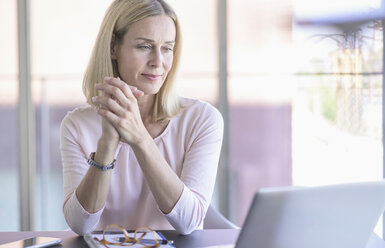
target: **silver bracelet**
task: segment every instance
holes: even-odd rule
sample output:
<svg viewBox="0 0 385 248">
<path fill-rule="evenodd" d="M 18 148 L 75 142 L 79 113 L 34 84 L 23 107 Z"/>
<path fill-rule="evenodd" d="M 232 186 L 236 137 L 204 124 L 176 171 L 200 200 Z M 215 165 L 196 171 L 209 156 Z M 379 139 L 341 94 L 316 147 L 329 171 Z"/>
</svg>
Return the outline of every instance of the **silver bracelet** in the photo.
<svg viewBox="0 0 385 248">
<path fill-rule="evenodd" d="M 87 161 L 89 165 L 90 165 L 100 170 L 105 171 L 113 169 L 115 165 L 116 159 L 113 160 L 113 162 L 107 165 L 101 165 L 94 161 L 95 152 L 92 152 L 89 157 Z"/>
</svg>

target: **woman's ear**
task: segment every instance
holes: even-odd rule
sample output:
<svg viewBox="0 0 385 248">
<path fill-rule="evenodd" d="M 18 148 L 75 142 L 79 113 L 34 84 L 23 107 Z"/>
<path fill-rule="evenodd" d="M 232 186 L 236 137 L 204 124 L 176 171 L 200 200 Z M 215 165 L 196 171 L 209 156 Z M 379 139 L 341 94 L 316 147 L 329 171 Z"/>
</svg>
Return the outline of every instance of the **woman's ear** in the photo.
<svg viewBox="0 0 385 248">
<path fill-rule="evenodd" d="M 115 34 L 113 34 L 112 37 L 110 46 L 111 48 L 111 58 L 114 60 L 118 59 L 117 58 L 117 44 Z"/>
</svg>

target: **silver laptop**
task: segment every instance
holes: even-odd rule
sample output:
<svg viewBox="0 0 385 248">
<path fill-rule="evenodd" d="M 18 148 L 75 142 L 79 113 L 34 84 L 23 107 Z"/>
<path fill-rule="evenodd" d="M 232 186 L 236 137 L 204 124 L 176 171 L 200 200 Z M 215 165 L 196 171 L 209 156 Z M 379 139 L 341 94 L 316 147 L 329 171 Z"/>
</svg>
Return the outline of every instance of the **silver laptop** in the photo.
<svg viewBox="0 0 385 248">
<path fill-rule="evenodd" d="M 296 188 L 292 187 L 282 188 L 263 189 L 256 193 L 237 241 L 236 248 L 254 247 L 259 248 L 365 248 L 368 241 L 385 207 L 385 180 L 376 182 L 369 182 L 349 184 L 304 188 Z"/>
</svg>

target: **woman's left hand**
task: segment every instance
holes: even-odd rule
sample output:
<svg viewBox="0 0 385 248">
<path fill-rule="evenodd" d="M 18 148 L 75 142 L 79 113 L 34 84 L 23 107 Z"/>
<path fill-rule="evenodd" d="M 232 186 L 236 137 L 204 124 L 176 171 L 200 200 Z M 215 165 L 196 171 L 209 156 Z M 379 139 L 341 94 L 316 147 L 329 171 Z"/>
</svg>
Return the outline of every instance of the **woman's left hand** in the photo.
<svg viewBox="0 0 385 248">
<path fill-rule="evenodd" d="M 131 145 L 140 143 L 142 140 L 148 133 L 142 121 L 137 101 L 137 97 L 143 96 L 144 93 L 136 88 L 137 87 L 130 86 L 126 83 L 118 78 L 105 78 L 105 83 L 95 85 L 95 88 L 104 92 L 106 96 L 97 96 L 92 99 L 94 103 L 99 104 L 104 107 L 98 109 L 98 114 L 107 119 L 116 129 L 119 132 L 121 140 Z"/>
</svg>

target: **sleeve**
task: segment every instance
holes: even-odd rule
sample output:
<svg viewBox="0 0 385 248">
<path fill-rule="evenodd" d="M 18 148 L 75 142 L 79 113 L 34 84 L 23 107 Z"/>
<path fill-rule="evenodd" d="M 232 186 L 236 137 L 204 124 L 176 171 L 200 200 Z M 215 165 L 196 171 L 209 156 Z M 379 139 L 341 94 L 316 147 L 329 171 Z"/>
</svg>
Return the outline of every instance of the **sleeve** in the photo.
<svg viewBox="0 0 385 248">
<path fill-rule="evenodd" d="M 86 161 L 87 159 L 86 154 L 79 143 L 79 135 L 80 133 L 69 114 L 63 119 L 61 126 L 61 132 L 60 145 L 63 169 L 63 190 L 64 194 L 63 213 L 66 221 L 70 228 L 77 234 L 82 235 L 93 231 L 98 223 L 104 208 L 97 212 L 92 214 L 87 212 L 78 201 L 75 192 L 76 189 L 87 172 L 89 167 Z"/>
<path fill-rule="evenodd" d="M 219 111 L 210 105 L 207 105 L 203 113 L 196 113 L 199 115 L 197 125 L 194 126 L 191 134 L 187 134 L 192 136 L 192 142 L 185 154 L 183 166 L 181 175 L 181 179 L 184 183 L 184 189 L 178 201 L 171 212 L 165 216 L 173 227 L 181 234 L 188 234 L 202 226 L 204 218 L 211 200 L 214 188 L 223 136 L 223 119 Z"/>
</svg>

